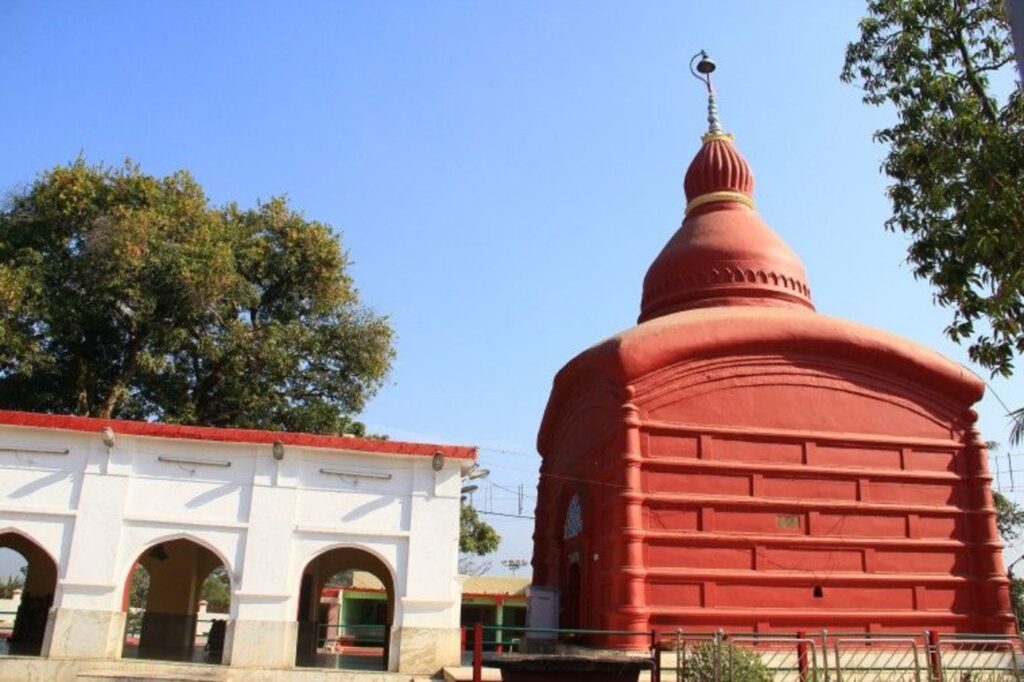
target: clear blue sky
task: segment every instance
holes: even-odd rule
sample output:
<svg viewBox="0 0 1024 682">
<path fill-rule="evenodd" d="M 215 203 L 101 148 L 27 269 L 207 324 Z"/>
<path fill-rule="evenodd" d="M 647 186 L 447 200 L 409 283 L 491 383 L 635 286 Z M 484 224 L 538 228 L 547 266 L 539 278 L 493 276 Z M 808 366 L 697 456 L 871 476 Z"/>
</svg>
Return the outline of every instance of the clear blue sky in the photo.
<svg viewBox="0 0 1024 682">
<path fill-rule="evenodd" d="M 914 281 L 904 261 L 906 239 L 882 229 L 889 210 L 879 165 L 884 152 L 870 137 L 892 114 L 862 105 L 857 90 L 838 81 L 845 44 L 855 37 L 863 3 L 844 1 L 633 3 L 591 2 L 116 2 L 0 1 L 0 61 L 4 83 L 0 109 L 0 189 L 17 188 L 48 167 L 84 157 L 113 164 L 129 156 L 155 175 L 188 168 L 218 204 L 234 199 L 245 205 L 285 192 L 295 208 L 342 231 L 365 302 L 390 318 L 398 334 L 398 359 L 390 380 L 363 416 L 370 428 L 396 437 L 477 444 L 497 485 L 536 492 L 535 435 L 554 372 L 576 352 L 636 322 L 643 272 L 680 222 L 684 204 L 680 182 L 705 126 L 704 96 L 686 64 L 703 47 L 717 59 L 720 115 L 754 168 L 760 212 L 804 259 L 818 310 L 897 332 L 966 362 L 966 353 L 941 335 L 950 313 L 934 307 L 927 284 Z M 494 559 L 530 558 L 532 522 L 491 517 L 507 539 Z M 1005 439 L 1004 412 L 990 394 L 980 408 L 986 438 Z M 992 383 L 1009 406 L 1024 405 L 1020 379 Z M 493 488 L 495 510 L 516 511 L 511 495 Z"/>
</svg>

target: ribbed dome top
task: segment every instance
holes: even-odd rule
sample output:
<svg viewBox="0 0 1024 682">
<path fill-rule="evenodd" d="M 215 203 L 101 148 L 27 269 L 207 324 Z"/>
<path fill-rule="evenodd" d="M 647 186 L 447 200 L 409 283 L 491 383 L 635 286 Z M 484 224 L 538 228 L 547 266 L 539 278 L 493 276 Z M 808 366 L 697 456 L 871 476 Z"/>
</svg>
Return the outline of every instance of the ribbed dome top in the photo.
<svg viewBox="0 0 1024 682">
<path fill-rule="evenodd" d="M 688 201 L 705 194 L 720 191 L 732 191 L 742 193 L 752 197 L 753 193 L 753 174 L 747 161 L 732 144 L 731 137 L 724 135 L 709 135 L 691 163 L 684 180 L 684 189 Z"/>
<path fill-rule="evenodd" d="M 685 175 L 684 186 L 688 202 L 685 220 L 652 264 L 645 277 L 639 322 L 682 310 L 709 306 L 754 305 L 796 307 L 814 310 L 804 268 L 799 258 L 789 247 L 761 218 L 753 207 L 753 174 L 748 163 L 734 146 L 730 135 L 708 134 Z"/>
</svg>

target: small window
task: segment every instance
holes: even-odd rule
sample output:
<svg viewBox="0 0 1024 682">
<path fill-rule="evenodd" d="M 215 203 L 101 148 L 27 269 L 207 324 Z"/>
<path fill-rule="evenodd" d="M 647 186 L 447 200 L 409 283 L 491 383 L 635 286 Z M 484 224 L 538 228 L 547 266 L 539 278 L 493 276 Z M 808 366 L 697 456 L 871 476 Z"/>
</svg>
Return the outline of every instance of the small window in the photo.
<svg viewBox="0 0 1024 682">
<path fill-rule="evenodd" d="M 566 514 L 564 528 L 563 539 L 568 539 L 578 536 L 582 530 L 582 513 L 579 495 L 575 494 L 570 501 Z"/>
<path fill-rule="evenodd" d="M 823 590 L 822 586 L 818 585 L 813 587 L 813 598 L 823 598 Z"/>
</svg>

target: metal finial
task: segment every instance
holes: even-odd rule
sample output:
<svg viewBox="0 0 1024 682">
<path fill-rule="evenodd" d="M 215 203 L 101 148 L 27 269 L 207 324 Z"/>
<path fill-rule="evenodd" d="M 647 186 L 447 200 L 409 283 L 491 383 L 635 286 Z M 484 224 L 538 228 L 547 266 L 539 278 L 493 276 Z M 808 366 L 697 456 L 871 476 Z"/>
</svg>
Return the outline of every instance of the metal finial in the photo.
<svg viewBox="0 0 1024 682">
<path fill-rule="evenodd" d="M 703 49 L 690 59 L 690 70 L 692 75 L 705 84 L 708 94 L 708 136 L 715 136 L 724 134 L 720 123 L 711 75 L 716 69 L 715 63 Z"/>
</svg>

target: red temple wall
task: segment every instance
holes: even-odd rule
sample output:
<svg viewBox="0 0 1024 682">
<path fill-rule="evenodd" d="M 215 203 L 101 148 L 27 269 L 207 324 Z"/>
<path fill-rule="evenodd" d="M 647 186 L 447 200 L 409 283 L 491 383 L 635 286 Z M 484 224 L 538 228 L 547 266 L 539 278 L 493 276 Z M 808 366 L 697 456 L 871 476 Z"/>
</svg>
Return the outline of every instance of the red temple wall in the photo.
<svg viewBox="0 0 1024 682">
<path fill-rule="evenodd" d="M 647 627 L 781 631 L 809 628 L 876 631 L 933 628 L 971 632 L 1013 632 L 1001 573 L 1000 549 L 989 536 L 990 518 L 978 471 L 966 449 L 966 408 L 919 384 L 896 379 L 884 369 L 813 357 L 749 356 L 681 363 L 634 382 L 639 435 L 644 613 Z M 545 579 L 545 563 L 557 567 L 555 582 L 565 584 L 570 553 L 578 559 L 581 575 L 580 626 L 622 627 L 616 611 L 629 602 L 623 571 L 626 560 L 623 454 L 628 447 L 622 395 L 604 385 L 593 391 L 578 387 L 578 405 L 562 423 L 556 457 L 545 462 L 550 490 L 557 490 L 561 508 L 551 508 L 543 491 L 537 516 L 558 519 L 535 537 L 537 579 Z M 568 542 L 561 537 L 565 506 L 573 493 L 582 495 L 585 531 Z"/>
</svg>

